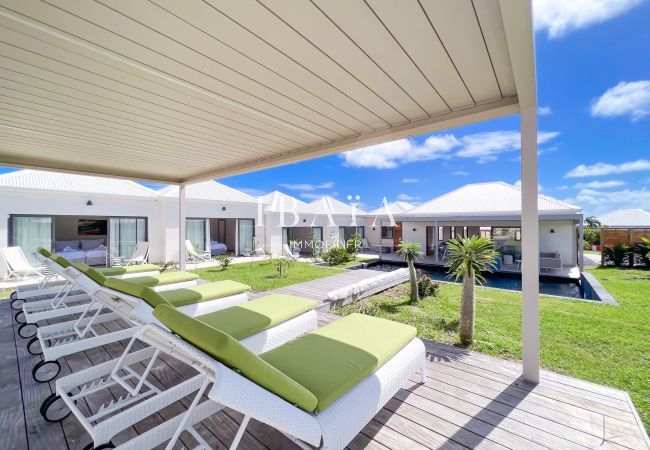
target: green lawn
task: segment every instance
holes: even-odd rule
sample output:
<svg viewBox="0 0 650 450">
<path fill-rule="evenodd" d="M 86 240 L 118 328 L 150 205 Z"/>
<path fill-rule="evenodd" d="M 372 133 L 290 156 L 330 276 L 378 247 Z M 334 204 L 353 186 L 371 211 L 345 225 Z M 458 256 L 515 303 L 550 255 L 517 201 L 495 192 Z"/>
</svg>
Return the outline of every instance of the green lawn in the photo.
<svg viewBox="0 0 650 450">
<path fill-rule="evenodd" d="M 613 306 L 574 300 L 541 297 L 540 306 L 541 334 L 541 360 L 544 367 L 554 371 L 628 391 L 646 427 L 650 429 L 650 271 L 622 270 L 614 268 L 598 268 L 591 271 L 617 300 L 620 306 Z M 415 306 L 408 305 L 408 287 L 403 285 L 372 297 L 362 304 L 350 305 L 337 311 L 342 315 L 358 310 L 416 326 L 420 337 L 450 344 L 458 345 L 457 333 L 461 286 L 444 283 L 437 297 L 424 298 Z M 477 287 L 477 299 L 475 341 L 470 349 L 492 355 L 517 360 L 521 358 L 521 293 Z"/>
<path fill-rule="evenodd" d="M 342 272 L 344 270 L 327 267 L 317 266 L 310 263 L 302 262 L 297 262 L 290 268 L 286 272 L 284 278 L 279 278 L 276 268 L 272 261 L 261 261 L 231 265 L 225 270 L 218 266 L 207 268 L 199 269 L 195 271 L 201 278 L 211 281 L 230 280 L 241 282 L 250 286 L 255 291 L 265 291 L 299 283 L 332 275 Z"/>
</svg>

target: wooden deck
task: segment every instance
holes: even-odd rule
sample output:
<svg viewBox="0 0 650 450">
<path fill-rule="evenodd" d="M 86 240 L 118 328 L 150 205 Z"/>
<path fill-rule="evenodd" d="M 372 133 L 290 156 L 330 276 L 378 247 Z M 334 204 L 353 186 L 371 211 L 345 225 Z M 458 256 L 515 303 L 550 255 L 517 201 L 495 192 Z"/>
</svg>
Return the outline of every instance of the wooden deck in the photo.
<svg viewBox="0 0 650 450">
<path fill-rule="evenodd" d="M 327 298 L 327 293 L 331 291 L 360 281 L 378 276 L 382 272 L 366 269 L 358 269 L 356 270 L 347 270 L 342 273 L 289 286 L 265 292 L 252 293 L 249 297 L 256 298 L 273 293 L 280 293 L 294 295 L 315 300 L 319 302 L 318 310 L 330 310 L 330 302 Z"/>
<path fill-rule="evenodd" d="M 458 448 L 502 448 L 521 449 L 552 448 L 556 449 L 573 448 L 641 449 L 650 447 L 648 439 L 627 393 L 544 371 L 540 385 L 532 385 L 518 378 L 522 368 L 518 364 L 427 341 L 429 363 L 427 383 L 419 386 L 415 378 L 388 403 L 349 445 L 349 449 Z M 81 449 L 91 440 L 72 415 L 57 425 L 45 422 L 38 412 L 42 400 L 53 391 L 54 383 L 38 384 L 31 378 L 31 369 L 40 358 L 29 355 L 25 348 L 26 341 L 18 336 L 7 301 L 0 301 L 0 431 L 0 449 L 32 450 Z M 228 409 L 203 422 L 199 431 L 214 448 L 226 448 L 233 439 L 241 415 Z M 274 429 L 252 420 L 239 448 L 245 449 L 293 449 L 295 445 Z M 67 357 L 62 361 L 63 375 L 116 357 L 124 347 L 124 342 Z M 152 372 L 160 386 L 170 386 L 195 374 L 190 367 L 166 356 Z M 179 402 L 118 435 L 113 442 L 118 444 L 185 410 L 188 402 Z M 336 319 L 336 315 L 320 313 L 321 325 Z M 183 446 L 193 446 L 192 439 L 184 436 Z M 112 322 L 106 326 L 113 329 L 120 325 Z"/>
</svg>

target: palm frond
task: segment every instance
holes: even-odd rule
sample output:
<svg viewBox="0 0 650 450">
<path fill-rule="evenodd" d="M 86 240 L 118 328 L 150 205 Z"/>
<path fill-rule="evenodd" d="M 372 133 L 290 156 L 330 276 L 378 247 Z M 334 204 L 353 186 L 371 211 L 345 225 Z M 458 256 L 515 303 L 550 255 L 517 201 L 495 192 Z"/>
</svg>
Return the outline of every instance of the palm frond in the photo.
<svg viewBox="0 0 650 450">
<path fill-rule="evenodd" d="M 450 239 L 447 244 L 449 258 L 446 264 L 448 271 L 448 277 L 458 280 L 471 270 L 474 272 L 476 279 L 479 284 L 483 284 L 485 280 L 482 272 L 492 272 L 496 265 L 496 257 L 498 254 L 494 249 L 494 244 L 492 240 L 477 236 L 473 236 L 469 238 Z"/>
</svg>

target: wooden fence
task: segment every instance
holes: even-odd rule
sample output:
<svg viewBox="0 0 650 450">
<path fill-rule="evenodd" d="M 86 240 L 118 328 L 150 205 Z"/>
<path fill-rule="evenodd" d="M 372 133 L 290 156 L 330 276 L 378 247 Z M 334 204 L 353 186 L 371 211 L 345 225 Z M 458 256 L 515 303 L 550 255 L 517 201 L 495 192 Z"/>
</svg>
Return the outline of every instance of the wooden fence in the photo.
<svg viewBox="0 0 650 450">
<path fill-rule="evenodd" d="M 600 234 L 601 236 L 601 246 L 613 248 L 616 244 L 621 243 L 631 245 L 637 244 L 642 242 L 642 237 L 650 238 L 650 228 L 601 228 Z"/>
</svg>

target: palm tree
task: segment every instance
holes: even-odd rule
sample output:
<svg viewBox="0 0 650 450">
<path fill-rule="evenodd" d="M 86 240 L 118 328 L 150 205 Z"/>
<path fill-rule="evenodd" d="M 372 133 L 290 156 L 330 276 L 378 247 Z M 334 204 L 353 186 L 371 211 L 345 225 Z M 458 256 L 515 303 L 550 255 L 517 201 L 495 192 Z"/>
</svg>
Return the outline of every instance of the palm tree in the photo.
<svg viewBox="0 0 650 450">
<path fill-rule="evenodd" d="M 467 345 L 473 341 L 475 313 L 474 292 L 474 286 L 477 281 L 481 284 L 485 281 L 482 271 L 492 272 L 495 266 L 495 259 L 498 253 L 494 249 L 494 244 L 492 240 L 477 236 L 467 238 L 450 239 L 447 244 L 449 258 L 446 265 L 449 275 L 457 280 L 463 279 L 460 315 L 459 337 L 462 344 Z"/>
<path fill-rule="evenodd" d="M 400 241 L 397 253 L 400 256 L 407 262 L 410 276 L 410 298 L 411 302 L 418 302 L 418 290 L 415 267 L 414 264 L 416 260 L 420 259 L 424 256 L 421 248 L 421 244 L 407 241 Z"/>
<path fill-rule="evenodd" d="M 584 221 L 585 225 L 589 228 L 599 228 L 601 227 L 601 223 L 599 219 L 594 216 L 590 216 L 584 219 Z"/>
</svg>

